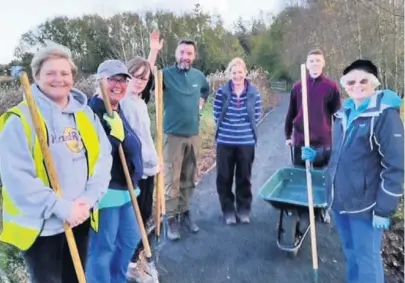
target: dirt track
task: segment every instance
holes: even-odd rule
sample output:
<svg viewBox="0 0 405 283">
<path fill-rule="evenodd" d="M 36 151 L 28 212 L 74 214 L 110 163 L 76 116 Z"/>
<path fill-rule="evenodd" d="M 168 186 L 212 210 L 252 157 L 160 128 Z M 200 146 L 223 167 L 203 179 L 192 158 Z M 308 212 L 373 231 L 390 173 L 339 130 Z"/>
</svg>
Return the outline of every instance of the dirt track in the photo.
<svg viewBox="0 0 405 283">
<path fill-rule="evenodd" d="M 215 168 L 202 179 L 197 188 L 193 199 L 192 212 L 201 231 L 197 234 L 192 236 L 187 231 L 182 232 L 182 239 L 177 242 L 167 242 L 160 253 L 158 264 L 162 278 L 161 282 L 166 283 L 293 283 L 307 282 L 312 283 L 313 274 L 309 233 L 295 260 L 289 257 L 286 253 L 278 249 L 276 241 L 276 225 L 278 218 L 278 212 L 258 197 L 258 191 L 261 185 L 279 168 L 289 163 L 289 152 L 284 143 L 283 129 L 284 125 L 284 117 L 288 104 L 289 94 L 283 94 L 280 103 L 267 117 L 259 127 L 260 140 L 257 147 L 252 179 L 254 194 L 251 223 L 250 225 L 225 226 L 221 216 L 215 184 Z M 344 271 L 343 260 L 339 241 L 333 229 L 327 224 L 317 224 L 317 242 L 319 258 L 319 283 L 344 283 Z"/>
</svg>

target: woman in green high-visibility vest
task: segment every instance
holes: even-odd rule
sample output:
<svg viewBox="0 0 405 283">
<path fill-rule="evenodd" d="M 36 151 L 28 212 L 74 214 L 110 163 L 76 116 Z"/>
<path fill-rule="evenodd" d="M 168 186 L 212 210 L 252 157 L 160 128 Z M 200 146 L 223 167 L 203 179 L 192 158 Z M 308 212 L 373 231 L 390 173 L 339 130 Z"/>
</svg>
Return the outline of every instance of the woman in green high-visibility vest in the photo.
<svg viewBox="0 0 405 283">
<path fill-rule="evenodd" d="M 20 249 L 27 265 L 32 283 L 71 283 L 78 282 L 65 236 L 63 225 L 65 221 L 72 227 L 82 264 L 86 263 L 88 241 L 90 226 L 90 211 L 107 191 L 112 163 L 111 146 L 98 118 L 87 104 L 87 96 L 73 87 L 77 69 L 72 60 L 70 51 L 63 46 L 51 42 L 35 54 L 31 64 L 34 80 L 31 89 L 47 134 L 48 143 L 56 170 L 61 189 L 62 198 L 58 197 L 50 187 L 38 141 L 27 104 L 23 102 L 3 114 L 0 120 L 0 171 L 2 182 L 3 228 L 0 240 Z"/>
</svg>

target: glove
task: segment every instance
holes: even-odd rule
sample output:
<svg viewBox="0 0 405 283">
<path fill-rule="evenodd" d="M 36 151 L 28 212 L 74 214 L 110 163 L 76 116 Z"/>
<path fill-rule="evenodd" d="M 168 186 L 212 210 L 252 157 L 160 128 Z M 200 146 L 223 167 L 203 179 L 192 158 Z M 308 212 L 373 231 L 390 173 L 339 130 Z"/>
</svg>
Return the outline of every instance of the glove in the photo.
<svg viewBox="0 0 405 283">
<path fill-rule="evenodd" d="M 301 159 L 305 161 L 307 160 L 311 161 L 311 162 L 315 160 L 317 154 L 315 150 L 310 147 L 302 147 L 301 150 Z"/>
<path fill-rule="evenodd" d="M 382 217 L 375 215 L 373 215 L 373 223 L 372 223 L 374 228 L 379 229 L 384 229 L 384 230 L 389 228 L 390 223 L 390 219 L 388 218 Z"/>
<path fill-rule="evenodd" d="M 137 186 L 135 189 L 135 194 L 137 198 L 140 194 L 141 192 L 141 191 L 139 187 Z"/>
<path fill-rule="evenodd" d="M 124 131 L 124 129 L 122 121 L 120 117 L 116 111 L 113 112 L 113 117 L 110 117 L 106 112 L 103 116 L 103 119 L 106 121 L 109 126 L 111 130 L 110 135 L 113 136 L 122 142 L 123 141 L 125 136 Z"/>
</svg>

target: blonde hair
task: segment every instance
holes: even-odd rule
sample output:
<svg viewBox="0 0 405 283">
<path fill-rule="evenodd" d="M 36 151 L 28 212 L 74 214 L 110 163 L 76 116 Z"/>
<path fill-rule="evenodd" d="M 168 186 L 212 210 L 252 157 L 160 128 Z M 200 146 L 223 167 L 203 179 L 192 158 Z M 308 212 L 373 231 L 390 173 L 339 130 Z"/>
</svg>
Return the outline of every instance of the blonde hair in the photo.
<svg viewBox="0 0 405 283">
<path fill-rule="evenodd" d="M 71 65 L 71 69 L 73 77 L 76 77 L 78 70 L 77 66 L 73 63 L 71 51 L 67 47 L 57 43 L 51 41 L 47 41 L 44 47 L 38 50 L 32 59 L 31 64 L 32 73 L 34 77 L 38 75 L 41 69 L 44 62 L 50 59 L 64 59 L 68 60 L 69 64 Z"/>
<path fill-rule="evenodd" d="M 244 68 L 244 69 L 247 74 L 247 69 L 245 61 L 241 58 L 239 57 L 235 57 L 235 58 L 231 60 L 226 69 L 225 72 L 228 75 L 230 75 L 231 71 L 232 68 L 236 66 L 240 66 Z"/>
</svg>

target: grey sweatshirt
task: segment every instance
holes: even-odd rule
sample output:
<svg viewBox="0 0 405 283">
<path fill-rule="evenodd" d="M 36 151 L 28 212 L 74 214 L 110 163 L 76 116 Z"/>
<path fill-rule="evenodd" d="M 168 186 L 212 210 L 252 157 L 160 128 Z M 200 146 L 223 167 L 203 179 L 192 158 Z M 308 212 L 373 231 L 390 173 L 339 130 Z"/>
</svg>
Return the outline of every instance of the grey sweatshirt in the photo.
<svg viewBox="0 0 405 283">
<path fill-rule="evenodd" d="M 73 201 L 80 198 L 86 201 L 93 207 L 104 195 L 107 191 L 110 178 L 110 172 L 112 164 L 111 145 L 98 119 L 87 105 L 87 97 L 77 89 L 72 89 L 69 98 L 69 102 L 66 108 L 62 110 L 53 102 L 40 92 L 39 88 L 34 84 L 31 88 L 37 105 L 46 123 L 48 134 L 49 146 L 55 166 L 62 193 L 62 200 L 57 196 L 52 189 L 44 185 L 42 181 L 37 178 L 33 160 L 21 121 L 17 116 L 11 116 L 5 125 L 0 137 L 0 169 L 2 181 L 14 203 L 23 214 L 17 219 L 8 219 L 12 221 L 16 221 L 25 226 L 39 226 L 44 225 L 40 235 L 45 236 L 53 235 L 63 232 L 63 221 L 67 220 L 72 210 Z M 95 126 L 100 144 L 100 154 L 94 170 L 94 175 L 87 180 L 87 164 L 86 153 L 77 130 L 73 113 L 84 109 Z M 27 119 L 31 121 L 28 109 Z M 3 217 L 12 217 L 3 214 Z"/>
<path fill-rule="evenodd" d="M 150 127 L 151 123 L 146 103 L 142 99 L 139 95 L 131 94 L 133 93 L 128 92 L 125 97 L 120 103 L 120 105 L 127 120 L 132 128 L 138 136 L 141 141 L 142 145 L 142 152 L 144 171 L 144 176 L 153 176 L 159 172 L 159 163 L 157 153 L 151 134 Z"/>
</svg>

